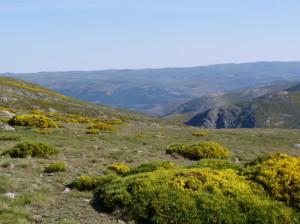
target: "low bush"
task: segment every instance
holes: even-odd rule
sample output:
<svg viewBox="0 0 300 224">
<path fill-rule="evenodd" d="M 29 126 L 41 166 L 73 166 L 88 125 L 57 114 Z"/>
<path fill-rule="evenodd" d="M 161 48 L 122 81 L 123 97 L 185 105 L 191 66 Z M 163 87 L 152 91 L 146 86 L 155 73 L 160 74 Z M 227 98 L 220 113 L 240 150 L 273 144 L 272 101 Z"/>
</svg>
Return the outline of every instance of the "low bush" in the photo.
<svg viewBox="0 0 300 224">
<path fill-rule="evenodd" d="M 122 175 L 129 172 L 130 170 L 130 169 L 127 165 L 121 164 L 110 164 L 112 165 L 108 165 L 107 168 L 111 170 L 113 170 L 118 174 Z"/>
<path fill-rule="evenodd" d="M 100 133 L 99 129 L 88 129 L 86 133 L 87 134 L 99 134 Z"/>
<path fill-rule="evenodd" d="M 184 151 L 187 147 L 186 145 L 178 144 L 172 144 L 174 145 L 167 146 L 165 149 L 167 154 L 171 154 L 176 153 L 181 154 L 178 152 L 180 152 Z"/>
<path fill-rule="evenodd" d="M 219 159 L 229 157 L 230 155 L 228 149 L 221 146 L 218 143 L 214 142 L 202 142 L 188 146 L 177 144 L 172 145 L 165 148 L 167 154 L 177 153 L 181 155 L 190 159 L 196 160 L 204 158 L 215 158 Z"/>
<path fill-rule="evenodd" d="M 48 173 L 61 172 L 66 171 L 67 166 L 68 165 L 62 162 L 52 162 L 54 163 L 47 164 L 44 168 L 44 172 Z"/>
<path fill-rule="evenodd" d="M 195 132 L 191 134 L 194 136 L 206 136 L 209 134 L 205 132 Z"/>
<path fill-rule="evenodd" d="M 81 191 L 92 190 L 96 188 L 97 186 L 106 184 L 117 178 L 117 176 L 115 175 L 109 175 L 101 177 L 97 177 L 87 176 L 82 175 L 76 179 L 71 183 L 68 186 L 72 188 L 75 188 Z"/>
<path fill-rule="evenodd" d="M 41 110 L 31 110 L 30 113 L 35 114 L 43 114 L 45 112 Z"/>
<path fill-rule="evenodd" d="M 230 169 L 220 170 L 213 170 L 209 168 L 200 168 L 198 169 L 162 169 L 151 172 L 144 172 L 117 178 L 110 178 L 106 181 L 100 181 L 96 183 L 97 187 L 94 192 L 95 200 L 101 206 L 110 211 L 118 210 L 123 212 L 124 215 L 138 223 L 149 223 L 170 224 L 183 223 L 187 224 L 202 223 L 211 223 L 246 224 L 250 223 L 271 224 L 278 223 L 295 224 L 300 222 L 293 209 L 282 203 L 278 203 L 267 196 L 263 188 L 259 185 L 248 180 L 244 177 L 238 175 L 235 171 Z"/>
<path fill-rule="evenodd" d="M 20 116 L 15 116 L 8 121 L 8 122 L 10 125 L 27 126 L 37 127 L 44 128 L 59 128 L 59 126 L 57 124 L 47 117 L 39 115 L 18 115 Z"/>
<path fill-rule="evenodd" d="M 272 197 L 283 201 L 300 209 L 300 158 L 296 157 L 288 156 L 287 154 L 279 153 L 274 153 L 269 155 L 266 159 L 261 161 L 261 163 L 256 164 L 250 167 L 248 172 L 249 178 L 250 178 L 258 183 L 262 184 Z"/>
<path fill-rule="evenodd" d="M 0 110 L 10 111 L 8 112 L 12 113 L 16 113 L 14 110 L 9 108 L 3 107 L 0 106 Z"/>
<path fill-rule="evenodd" d="M 4 154 L 8 154 L 12 157 L 17 158 L 25 158 L 29 156 L 35 157 L 46 158 L 52 155 L 55 155 L 59 153 L 59 150 L 50 145 L 44 143 L 32 142 L 23 142 L 25 143 L 20 143 L 16 145 L 10 149 L 5 152 Z"/>
<path fill-rule="evenodd" d="M 0 141 L 21 141 L 25 140 L 25 138 L 20 136 L 2 135 L 4 136 L 0 136 Z"/>
<path fill-rule="evenodd" d="M 119 130 L 115 127 L 109 124 L 107 124 L 102 122 L 98 122 L 100 123 L 93 124 L 88 127 L 88 129 L 99 129 L 105 131 L 115 131 Z"/>
<path fill-rule="evenodd" d="M 136 136 L 135 137 L 141 138 L 145 138 L 146 136 L 144 134 L 138 133 L 134 135 Z"/>
</svg>

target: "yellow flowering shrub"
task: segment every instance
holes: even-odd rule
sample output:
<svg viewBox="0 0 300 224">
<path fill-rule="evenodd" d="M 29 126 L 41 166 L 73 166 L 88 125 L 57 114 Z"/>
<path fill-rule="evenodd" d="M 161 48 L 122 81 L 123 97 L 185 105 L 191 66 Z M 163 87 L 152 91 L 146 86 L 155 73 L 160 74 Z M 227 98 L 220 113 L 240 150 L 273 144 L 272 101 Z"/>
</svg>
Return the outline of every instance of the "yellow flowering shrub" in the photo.
<svg viewBox="0 0 300 224">
<path fill-rule="evenodd" d="M 12 113 L 16 113 L 14 110 L 9 108 L 3 107 L 0 106 L 0 110 L 3 110 L 8 111 Z"/>
<path fill-rule="evenodd" d="M 262 184 L 272 197 L 284 201 L 289 204 L 293 205 L 300 209 L 300 158 L 296 157 L 288 156 L 287 154 L 279 153 L 273 153 L 268 156 L 265 160 L 251 167 L 249 173 L 249 177 L 258 183 Z"/>
<path fill-rule="evenodd" d="M 121 164 L 110 164 L 112 165 L 108 165 L 107 168 L 113 170 L 118 174 L 122 174 L 121 175 L 126 173 L 130 171 L 130 169 L 127 165 Z"/>
<path fill-rule="evenodd" d="M 52 120 L 45 116 L 37 115 L 18 115 L 20 116 L 15 116 L 9 120 L 8 119 L 8 123 L 11 125 L 26 126 L 38 127 L 43 128 L 59 128 L 59 126 L 54 122 Z"/>
<path fill-rule="evenodd" d="M 62 162 L 52 162 L 54 163 L 47 164 L 44 168 L 44 172 L 49 173 L 57 172 L 61 172 L 66 171 L 67 166 L 68 165 Z"/>
<path fill-rule="evenodd" d="M 133 173 L 117 178 L 109 178 L 105 176 L 107 181 L 99 181 L 94 192 L 95 200 L 101 206 L 110 211 L 118 210 L 123 212 L 123 215 L 139 223 L 160 224 L 175 224 L 182 223 L 186 224 L 205 223 L 214 223 L 245 224 L 251 223 L 270 224 L 280 223 L 291 224 L 296 224 L 300 221 L 292 208 L 277 202 L 269 198 L 264 190 L 260 185 L 250 181 L 244 177 L 239 175 L 233 169 L 216 170 L 205 168 L 187 169 L 175 167 L 168 169 L 160 169 L 150 172 Z"/>
<path fill-rule="evenodd" d="M 99 129 L 105 131 L 115 131 L 119 130 L 115 127 L 109 124 L 104 123 L 102 122 L 98 122 L 100 123 L 96 123 L 89 126 L 88 129 Z"/>
<path fill-rule="evenodd" d="M 111 181 L 112 180 L 117 178 L 117 176 L 113 175 L 108 175 L 103 177 L 99 177 L 82 175 L 82 176 L 79 177 L 71 183 L 68 186 L 72 188 L 75 188 L 81 191 L 90 190 L 92 190 L 96 188 L 97 186 L 102 185 Z"/>
<path fill-rule="evenodd" d="M 194 136 L 206 136 L 209 134 L 205 132 L 195 132 L 191 134 Z"/>
<path fill-rule="evenodd" d="M 171 145 L 165 148 L 167 154 L 177 153 L 181 155 L 190 159 L 196 160 L 204 158 L 216 158 L 220 159 L 221 158 L 225 158 L 230 156 L 230 154 L 227 148 L 220 146 L 218 143 L 214 142 L 202 142 L 188 146 L 177 144 Z"/>
<path fill-rule="evenodd" d="M 99 129 L 88 129 L 86 133 L 87 134 L 99 134 L 100 133 Z"/>
<path fill-rule="evenodd" d="M 141 138 L 145 138 L 146 136 L 144 134 L 138 133 L 134 135 L 136 136 L 135 137 Z"/>
</svg>

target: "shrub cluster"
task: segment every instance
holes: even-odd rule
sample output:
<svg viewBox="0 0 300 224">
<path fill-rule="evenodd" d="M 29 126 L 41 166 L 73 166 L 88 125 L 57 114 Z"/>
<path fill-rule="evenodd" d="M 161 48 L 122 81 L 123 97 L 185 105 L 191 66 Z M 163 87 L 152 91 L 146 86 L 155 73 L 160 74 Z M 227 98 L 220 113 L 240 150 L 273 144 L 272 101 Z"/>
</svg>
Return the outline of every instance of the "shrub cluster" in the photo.
<svg viewBox="0 0 300 224">
<path fill-rule="evenodd" d="M 57 124 L 47 117 L 39 115 L 18 115 L 20 116 L 15 116 L 8 121 L 8 122 L 10 125 L 27 126 L 37 127 L 44 128 L 59 128 Z"/>
<path fill-rule="evenodd" d="M 230 156 L 228 149 L 221 146 L 218 143 L 214 142 L 202 142 L 188 146 L 177 144 L 172 145 L 165 148 L 167 154 L 177 153 L 187 158 L 191 159 L 196 160 L 204 158 L 219 158 L 217 159 L 225 158 Z"/>
<path fill-rule="evenodd" d="M 244 177 L 237 174 L 236 171 L 230 169 L 218 170 L 213 170 L 209 168 L 181 169 L 175 167 L 172 169 L 161 169 L 151 172 L 132 174 L 121 177 L 112 177 L 106 176 L 99 178 L 97 183 L 94 183 L 97 187 L 94 194 L 97 202 L 102 206 L 111 211 L 117 210 L 123 211 L 125 215 L 139 223 L 151 223 L 170 224 L 183 223 L 187 224 L 202 223 L 228 223 L 233 224 L 237 223 L 241 224 L 256 223 L 278 223 L 295 224 L 299 222 L 292 208 L 271 199 L 265 194 L 264 190 L 260 185 L 250 181 Z"/>
<path fill-rule="evenodd" d="M 205 136 L 206 136 L 209 134 L 205 132 L 195 132 L 191 134 L 194 136 L 202 136 L 200 137 Z"/>
<path fill-rule="evenodd" d="M 251 166 L 248 172 L 250 178 L 258 183 L 262 184 L 271 196 L 279 200 L 285 201 L 287 203 L 297 207 L 300 210 L 300 157 L 294 157 L 281 153 L 273 153 L 268 156 L 264 161 L 255 165 Z"/>
<path fill-rule="evenodd" d="M 83 175 L 79 177 L 70 184 L 69 183 L 69 187 L 74 188 L 75 188 L 81 191 L 92 190 L 96 188 L 97 186 L 102 185 L 108 183 L 112 180 L 117 178 L 117 176 L 115 175 L 109 175 L 101 177 L 85 176 Z"/>
<path fill-rule="evenodd" d="M 47 164 L 44 168 L 44 172 L 49 173 L 57 172 L 61 172 L 66 171 L 67 166 L 68 165 L 62 162 L 52 162 L 54 163 Z"/>
<path fill-rule="evenodd" d="M 122 175 L 129 172 L 130 170 L 130 169 L 127 165 L 121 164 L 110 164 L 112 165 L 108 165 L 107 168 L 113 170 L 118 174 Z"/>
<path fill-rule="evenodd" d="M 55 155 L 59 153 L 59 150 L 50 145 L 44 143 L 32 142 L 23 142 L 25 143 L 20 143 L 16 145 L 10 149 L 5 152 L 5 154 L 9 154 L 11 157 L 18 158 L 25 158 L 29 156 L 36 157 L 46 158 L 50 156 L 51 155 Z"/>
</svg>

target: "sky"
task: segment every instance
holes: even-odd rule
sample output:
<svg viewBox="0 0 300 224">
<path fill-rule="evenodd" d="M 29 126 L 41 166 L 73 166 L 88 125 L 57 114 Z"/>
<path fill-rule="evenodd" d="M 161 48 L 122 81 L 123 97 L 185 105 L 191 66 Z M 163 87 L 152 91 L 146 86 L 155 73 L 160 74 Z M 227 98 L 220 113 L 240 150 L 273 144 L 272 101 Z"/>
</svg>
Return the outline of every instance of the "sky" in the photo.
<svg viewBox="0 0 300 224">
<path fill-rule="evenodd" d="M 236 63 L 260 61 L 300 61 L 300 0 L 294 0 L 25 0 L 0 0 L 0 72 L 15 72 L 19 73 L 28 72 L 54 71 L 153 68 L 174 67 L 187 67 L 226 63 Z"/>
</svg>

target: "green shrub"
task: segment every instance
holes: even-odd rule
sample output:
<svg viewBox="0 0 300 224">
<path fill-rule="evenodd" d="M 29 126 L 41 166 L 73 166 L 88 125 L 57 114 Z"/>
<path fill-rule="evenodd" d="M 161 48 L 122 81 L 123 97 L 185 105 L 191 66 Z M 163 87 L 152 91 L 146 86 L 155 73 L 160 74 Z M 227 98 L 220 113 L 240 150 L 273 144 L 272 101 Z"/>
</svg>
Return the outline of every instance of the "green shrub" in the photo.
<svg viewBox="0 0 300 224">
<path fill-rule="evenodd" d="M 25 140 L 25 138 L 20 136 L 14 136 L 6 135 L 2 135 L 4 136 L 0 136 L 0 141 L 21 141 Z"/>
<path fill-rule="evenodd" d="M 8 122 L 10 125 L 27 126 L 37 127 L 44 128 L 59 128 L 59 126 L 57 124 L 47 117 L 39 115 L 18 115 L 20 116 L 15 116 L 8 121 Z"/>
<path fill-rule="evenodd" d="M 88 129 L 86 133 L 87 134 L 99 134 L 100 133 L 99 129 Z"/>
<path fill-rule="evenodd" d="M 126 173 L 130 171 L 130 169 L 127 165 L 121 164 L 110 164 L 112 165 L 108 165 L 107 168 L 113 170 L 117 173 L 121 175 Z"/>
<path fill-rule="evenodd" d="M 214 142 L 202 142 L 188 146 L 177 144 L 172 145 L 165 148 L 167 154 L 177 153 L 181 155 L 190 159 L 197 160 L 203 158 L 216 158 L 220 159 L 221 158 L 225 158 L 230 156 L 228 149 L 221 146 L 218 143 Z"/>
<path fill-rule="evenodd" d="M 268 156 L 265 160 L 251 167 L 248 173 L 249 177 L 250 178 L 258 183 L 262 184 L 272 197 L 284 201 L 289 204 L 293 205 L 300 209 L 300 157 L 295 157 L 289 156 L 285 154 L 279 153 L 273 153 Z"/>
<path fill-rule="evenodd" d="M 49 173 L 57 172 L 61 172 L 66 171 L 67 166 L 68 165 L 62 162 L 52 162 L 54 163 L 47 164 L 44 168 L 44 172 Z"/>
<path fill-rule="evenodd" d="M 51 155 L 55 155 L 59 153 L 59 150 L 50 145 L 44 143 L 30 142 L 23 142 L 25 143 L 20 143 L 16 145 L 12 148 L 6 151 L 5 154 L 9 154 L 11 157 L 18 158 L 25 158 L 29 156 L 36 157 L 46 158 L 50 156 Z"/>
<path fill-rule="evenodd" d="M 113 175 L 109 175 L 102 177 L 94 177 L 82 175 L 83 176 L 81 176 L 75 180 L 70 184 L 68 186 L 72 188 L 75 188 L 81 191 L 92 190 L 101 185 L 108 183 L 117 178 L 117 176 Z"/>
<path fill-rule="evenodd" d="M 98 122 L 100 123 L 93 124 L 88 127 L 88 129 L 99 129 L 105 131 L 115 131 L 119 130 L 115 127 L 109 124 L 107 124 L 102 122 Z"/>
<path fill-rule="evenodd" d="M 95 199 L 97 203 L 110 211 L 119 210 L 130 219 L 134 219 L 137 223 L 146 223 L 173 224 L 182 223 L 186 224 L 203 223 L 211 223 L 246 224 L 250 223 L 273 224 L 278 223 L 295 224 L 299 222 L 292 208 L 285 205 L 269 199 L 266 195 L 263 188 L 241 176 L 231 169 L 221 170 L 213 170 L 209 168 L 203 168 L 199 169 L 174 169 L 164 170 L 162 169 L 151 172 L 128 175 L 115 179 L 111 179 L 104 183 L 99 183 L 94 193 Z"/>
<path fill-rule="evenodd" d="M 179 152 L 184 151 L 187 147 L 186 145 L 178 144 L 172 144 L 174 145 L 167 146 L 165 149 L 167 154 L 179 153 L 180 154 Z"/>
<path fill-rule="evenodd" d="M 194 136 L 206 136 L 209 134 L 205 132 L 195 132 L 191 134 Z"/>
</svg>

